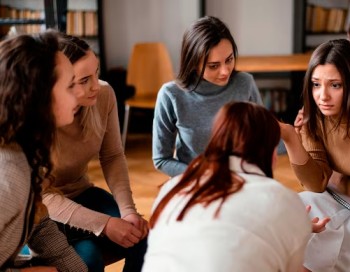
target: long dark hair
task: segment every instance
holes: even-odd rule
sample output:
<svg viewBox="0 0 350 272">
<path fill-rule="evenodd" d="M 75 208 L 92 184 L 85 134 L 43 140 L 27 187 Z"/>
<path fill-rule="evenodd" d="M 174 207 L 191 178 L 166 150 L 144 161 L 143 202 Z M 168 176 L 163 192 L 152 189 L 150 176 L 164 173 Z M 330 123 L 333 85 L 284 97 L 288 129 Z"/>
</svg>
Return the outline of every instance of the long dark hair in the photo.
<svg viewBox="0 0 350 272">
<path fill-rule="evenodd" d="M 26 157 L 31 168 L 31 182 L 34 189 L 37 200 L 41 200 L 40 194 L 41 190 L 41 184 L 44 178 L 50 177 L 52 166 L 50 158 L 50 150 L 55 137 L 55 119 L 52 108 L 52 90 L 57 78 L 55 67 L 58 48 L 57 34 L 51 30 L 47 32 L 33 36 L 24 34 L 7 39 L 0 43 L 0 131 L 1 145 L 16 143 L 20 145 Z"/>
<path fill-rule="evenodd" d="M 178 222 L 182 220 L 189 209 L 199 203 L 207 205 L 216 200 L 221 198 L 221 203 L 216 214 L 217 215 L 226 198 L 230 195 L 238 191 L 243 186 L 244 180 L 231 171 L 229 167 L 229 156 L 234 155 L 239 157 L 244 161 L 256 165 L 262 170 L 267 177 L 273 177 L 272 166 L 272 161 L 273 153 L 280 139 L 280 129 L 277 121 L 273 115 L 266 109 L 262 106 L 247 102 L 232 102 L 223 106 L 216 116 L 213 127 L 210 141 L 204 153 L 192 161 L 178 183 L 161 201 L 155 209 L 150 221 L 151 228 L 154 226 L 162 211 L 171 199 L 178 193 L 186 188 L 185 194 L 191 195 L 190 199 L 182 210 L 177 218 Z M 202 176 L 207 176 L 203 182 Z"/>
<path fill-rule="evenodd" d="M 237 59 L 238 53 L 237 46 L 227 26 L 218 18 L 211 16 L 207 16 L 200 18 L 191 25 L 184 33 L 182 43 L 180 63 L 180 67 L 177 79 L 178 84 L 184 88 L 188 88 L 191 84 L 197 86 L 202 78 L 209 54 L 211 49 L 217 45 L 222 39 L 226 39 L 230 41 L 232 45 L 234 59 Z M 203 65 L 200 71 L 198 71 L 200 63 L 203 59 Z"/>
<path fill-rule="evenodd" d="M 322 44 L 317 47 L 311 56 L 304 80 L 303 94 L 304 106 L 304 119 L 306 123 L 307 131 L 311 138 L 316 139 L 316 140 L 327 136 L 328 135 L 322 134 L 318 122 L 320 121 L 322 126 L 324 126 L 324 116 L 318 108 L 313 98 L 312 90 L 313 88 L 312 75 L 316 67 L 319 65 L 331 64 L 335 66 L 340 74 L 343 86 L 343 98 L 342 105 L 338 120 L 334 128 L 337 129 L 342 121 L 346 120 L 347 124 L 347 137 L 350 137 L 349 133 L 350 125 L 350 98 L 349 94 L 350 90 L 350 42 L 346 39 L 339 39 L 335 40 L 331 40 Z"/>
</svg>

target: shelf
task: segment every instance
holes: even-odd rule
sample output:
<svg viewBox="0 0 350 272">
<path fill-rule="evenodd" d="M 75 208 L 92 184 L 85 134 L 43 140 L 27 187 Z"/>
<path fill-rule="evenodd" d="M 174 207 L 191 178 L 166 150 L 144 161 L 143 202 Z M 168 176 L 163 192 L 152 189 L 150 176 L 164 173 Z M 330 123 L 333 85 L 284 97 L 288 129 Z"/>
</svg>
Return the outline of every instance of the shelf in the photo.
<svg viewBox="0 0 350 272">
<path fill-rule="evenodd" d="M 43 19 L 18 19 L 4 18 L 0 18 L 0 25 L 19 25 L 36 24 L 45 24 L 45 20 Z"/>
</svg>

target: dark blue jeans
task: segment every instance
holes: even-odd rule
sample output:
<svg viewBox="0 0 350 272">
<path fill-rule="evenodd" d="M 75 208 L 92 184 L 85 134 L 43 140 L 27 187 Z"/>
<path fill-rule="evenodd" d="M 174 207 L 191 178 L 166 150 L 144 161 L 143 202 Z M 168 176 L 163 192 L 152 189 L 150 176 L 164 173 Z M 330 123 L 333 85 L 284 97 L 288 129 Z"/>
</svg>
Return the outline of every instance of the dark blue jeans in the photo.
<svg viewBox="0 0 350 272">
<path fill-rule="evenodd" d="M 106 237 L 96 237 L 95 235 L 82 230 L 76 229 L 61 223 L 57 223 L 60 229 L 67 237 L 69 243 L 74 247 L 76 251 L 87 265 L 90 272 L 103 272 L 106 265 L 125 258 L 125 263 L 123 272 L 134 272 L 141 271 L 144 257 L 147 247 L 147 240 L 146 238 L 131 248 L 125 248 L 111 241 Z M 118 206 L 113 197 L 109 192 L 97 187 L 91 187 L 72 200 L 92 210 L 107 214 L 114 217 L 120 217 L 120 212 Z"/>
</svg>

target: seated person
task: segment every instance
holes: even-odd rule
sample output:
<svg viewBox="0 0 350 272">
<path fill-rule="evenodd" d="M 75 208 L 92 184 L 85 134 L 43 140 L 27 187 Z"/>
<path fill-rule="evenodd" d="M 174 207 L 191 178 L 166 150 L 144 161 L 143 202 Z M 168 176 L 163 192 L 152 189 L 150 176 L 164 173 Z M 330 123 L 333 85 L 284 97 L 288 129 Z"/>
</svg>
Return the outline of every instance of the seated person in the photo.
<svg viewBox="0 0 350 272">
<path fill-rule="evenodd" d="M 229 102 L 219 111 L 215 119 L 210 140 L 204 152 L 191 162 L 184 174 L 175 177 L 165 183 L 155 201 L 150 223 L 150 230 L 143 272 L 172 271 L 211 271 L 288 271 L 292 272 L 299 271 L 302 267 L 305 248 L 311 233 L 311 225 L 303 204 L 298 195 L 273 179 L 273 170 L 277 157 L 277 148 L 280 138 L 279 124 L 270 112 L 262 106 L 248 102 Z"/>
</svg>

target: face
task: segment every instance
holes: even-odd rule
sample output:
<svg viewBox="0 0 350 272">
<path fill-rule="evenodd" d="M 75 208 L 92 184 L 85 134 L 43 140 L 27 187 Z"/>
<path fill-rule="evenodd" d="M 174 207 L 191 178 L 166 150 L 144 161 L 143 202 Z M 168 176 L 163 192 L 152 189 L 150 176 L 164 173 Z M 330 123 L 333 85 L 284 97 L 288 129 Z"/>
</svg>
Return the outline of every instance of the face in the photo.
<svg viewBox="0 0 350 272">
<path fill-rule="evenodd" d="M 99 70 L 99 62 L 93 51 L 89 50 L 86 55 L 73 64 L 73 66 L 75 77 L 75 84 L 76 82 L 75 91 L 78 98 L 78 104 L 81 106 L 91 106 L 95 104 L 97 100 L 97 96 L 100 89 L 98 80 Z"/>
<path fill-rule="evenodd" d="M 320 110 L 325 116 L 336 116 L 340 113 L 342 104 L 343 96 L 343 86 L 341 76 L 336 67 L 332 64 L 327 64 L 323 65 L 318 65 L 314 70 L 311 77 L 312 85 L 312 92 L 314 100 L 317 106 Z"/>
<path fill-rule="evenodd" d="M 235 62 L 232 45 L 230 41 L 226 39 L 222 39 L 218 44 L 210 50 L 207 62 L 205 68 L 203 76 L 204 79 L 216 85 L 225 86 L 228 82 L 231 74 L 234 68 Z M 201 71 L 203 64 L 201 61 L 199 71 Z"/>
<path fill-rule="evenodd" d="M 58 52 L 56 56 L 56 66 L 55 71 L 57 75 L 57 80 L 53 88 L 53 111 L 56 121 L 57 128 L 72 123 L 74 119 L 74 115 L 77 105 L 77 100 L 74 93 L 74 74 L 73 67 L 69 60 L 62 52 Z"/>
</svg>

